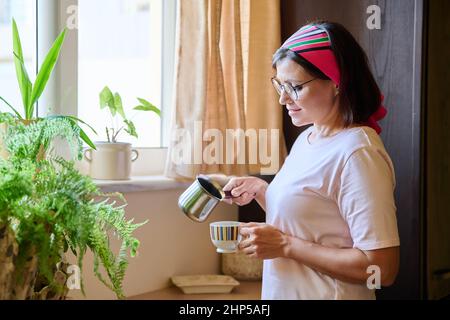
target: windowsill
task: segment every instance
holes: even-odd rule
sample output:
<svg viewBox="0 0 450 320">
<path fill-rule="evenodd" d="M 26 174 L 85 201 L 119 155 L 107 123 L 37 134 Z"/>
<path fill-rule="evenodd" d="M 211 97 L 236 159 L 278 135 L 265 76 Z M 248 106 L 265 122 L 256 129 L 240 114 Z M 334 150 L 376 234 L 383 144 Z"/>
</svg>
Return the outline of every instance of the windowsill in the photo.
<svg viewBox="0 0 450 320">
<path fill-rule="evenodd" d="M 184 189 L 188 187 L 190 183 L 180 182 L 166 177 L 161 175 L 154 175 L 150 176 L 137 176 L 133 177 L 129 180 L 123 180 L 119 181 L 111 180 L 93 180 L 100 188 L 103 192 L 108 193 L 114 192 L 127 193 L 145 192 L 152 191 L 156 191 L 178 189 Z"/>
</svg>

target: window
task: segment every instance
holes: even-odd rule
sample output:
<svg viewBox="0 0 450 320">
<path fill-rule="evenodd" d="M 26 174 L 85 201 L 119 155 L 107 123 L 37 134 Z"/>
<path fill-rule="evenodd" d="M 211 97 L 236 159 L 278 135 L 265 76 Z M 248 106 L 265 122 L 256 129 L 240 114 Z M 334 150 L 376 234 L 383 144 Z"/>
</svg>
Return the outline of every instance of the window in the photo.
<svg viewBox="0 0 450 320">
<path fill-rule="evenodd" d="M 114 92 L 118 92 L 122 97 L 125 113 L 135 124 L 139 135 L 138 139 L 131 137 L 124 132 L 119 137 L 119 141 L 132 143 L 134 147 L 161 147 L 161 120 L 155 113 L 134 111 L 133 108 L 139 104 L 137 97 L 144 98 L 160 108 L 162 104 L 162 19 L 163 13 L 162 0 L 78 0 L 78 113 L 79 117 L 93 126 L 98 133 L 101 140 L 106 140 L 105 127 L 113 121 L 106 109 L 100 110 L 99 103 L 99 93 L 106 84 Z"/>
<path fill-rule="evenodd" d="M 36 0 L 0 0 L 0 95 L 19 111 L 23 110 L 22 105 L 22 101 L 16 77 L 13 52 L 12 29 L 12 17 L 16 20 L 21 38 L 25 63 L 27 69 L 32 80 L 35 78 L 36 62 Z M 7 112 L 11 111 L 4 103 L 0 102 L 0 111 Z"/>
<path fill-rule="evenodd" d="M 107 112 L 102 113 L 99 104 L 99 93 L 106 85 L 122 96 L 125 112 L 136 124 L 139 140 L 125 134 L 120 136 L 120 141 L 132 142 L 134 148 L 139 148 L 140 158 L 133 164 L 132 175 L 147 175 L 161 173 L 164 166 L 165 156 L 169 138 L 169 118 L 172 99 L 172 89 L 175 52 L 176 0 L 48 0 L 44 1 L 30 0 L 0 0 L 0 95 L 20 110 L 22 105 L 14 68 L 11 22 L 12 16 L 16 19 L 22 40 L 25 61 L 31 80 L 35 80 L 36 65 L 41 63 L 56 37 L 65 26 L 69 29 L 55 70 L 47 85 L 46 90 L 39 101 L 38 115 L 43 116 L 53 114 L 76 115 L 94 127 L 99 136 L 87 131 L 93 141 L 105 140 L 105 128 Z M 139 104 L 137 97 L 147 99 L 162 110 L 161 118 L 150 112 L 137 112 L 132 109 Z M 0 111 L 8 111 L 8 107 L 0 102 Z M 74 15 L 76 23 L 73 29 Z"/>
</svg>

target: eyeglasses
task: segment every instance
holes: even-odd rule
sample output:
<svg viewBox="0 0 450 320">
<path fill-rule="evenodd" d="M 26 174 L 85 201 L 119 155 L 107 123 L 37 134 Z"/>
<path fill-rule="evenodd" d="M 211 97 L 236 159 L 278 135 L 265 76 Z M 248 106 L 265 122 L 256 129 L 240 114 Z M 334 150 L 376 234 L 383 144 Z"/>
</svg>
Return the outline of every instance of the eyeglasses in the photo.
<svg viewBox="0 0 450 320">
<path fill-rule="evenodd" d="M 287 93 L 291 99 L 295 101 L 299 99 L 299 93 L 303 88 L 303 86 L 317 79 L 317 78 L 307 81 L 298 85 L 294 87 L 290 84 L 289 83 L 283 84 L 281 84 L 275 77 L 271 79 L 271 81 L 274 87 L 280 96 L 281 96 L 283 92 Z"/>
</svg>

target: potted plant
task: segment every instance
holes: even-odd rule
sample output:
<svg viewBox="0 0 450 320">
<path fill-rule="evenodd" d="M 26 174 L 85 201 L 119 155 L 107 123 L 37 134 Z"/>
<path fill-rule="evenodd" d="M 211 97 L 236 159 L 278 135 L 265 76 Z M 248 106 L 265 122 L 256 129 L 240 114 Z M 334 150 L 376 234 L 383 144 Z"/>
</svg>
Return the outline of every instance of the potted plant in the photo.
<svg viewBox="0 0 450 320">
<path fill-rule="evenodd" d="M 6 157 L 0 159 L 0 299 L 64 299 L 67 293 L 66 283 L 69 274 L 65 260 L 66 253 L 71 250 L 78 259 L 78 266 L 82 269 L 83 256 L 90 249 L 94 255 L 94 271 L 98 278 L 116 293 L 119 298 L 123 298 L 124 294 L 121 286 L 130 255 L 135 256 L 139 241 L 133 237 L 134 230 L 142 225 L 127 221 L 124 216 L 124 206 L 118 206 L 109 199 L 116 196 L 125 202 L 121 194 L 109 195 L 103 194 L 89 177 L 82 176 L 75 168 L 72 161 L 67 161 L 55 155 L 52 147 L 55 137 L 63 138 L 70 143 L 73 158 L 82 159 L 82 141 L 95 150 L 95 146 L 79 125 L 85 123 L 73 116 L 51 116 L 43 118 L 35 116 L 35 104 L 44 91 L 58 58 L 65 37 L 66 29 L 60 34 L 49 51 L 40 68 L 34 84 L 30 81 L 24 62 L 20 38 L 17 26 L 13 19 L 13 41 L 16 72 L 24 109 L 22 114 L 2 97 L 0 99 L 11 109 L 12 113 L 0 113 L 0 124 L 3 128 L 0 132 L 0 144 L 7 153 Z M 121 249 L 116 256 L 108 243 L 111 232 L 122 241 Z"/>
<path fill-rule="evenodd" d="M 58 60 L 60 53 L 66 34 L 66 28 L 62 31 L 53 44 L 46 56 L 37 74 L 35 82 L 32 83 L 26 70 L 23 56 L 23 52 L 19 32 L 14 18 L 12 22 L 13 38 L 13 51 L 16 74 L 23 104 L 23 113 L 21 113 L 0 95 L 0 100 L 9 107 L 12 112 L 11 114 L 16 120 L 26 124 L 42 120 L 43 118 L 36 117 L 35 110 L 36 103 L 43 93 L 50 77 Z M 95 146 L 87 135 L 78 124 L 81 123 L 87 126 L 95 132 L 93 128 L 81 120 L 73 116 L 54 115 L 46 118 L 63 118 L 70 124 L 74 132 L 79 132 L 81 139 L 92 148 L 96 149 Z M 2 150 L 2 158 L 8 155 Z M 0 131 L 5 130 L 5 123 L 0 129 Z M 46 151 L 41 149 L 41 154 Z M 0 148 L 3 149 L 0 142 Z"/>
<path fill-rule="evenodd" d="M 99 142 L 95 143 L 95 150 L 89 149 L 85 151 L 85 158 L 90 164 L 90 176 L 95 179 L 104 180 L 126 180 L 130 178 L 131 168 L 131 163 L 138 159 L 139 154 L 137 150 L 133 149 L 131 143 L 119 142 L 118 138 L 121 133 L 125 132 L 136 138 L 138 137 L 135 125 L 125 114 L 121 97 L 119 93 L 114 93 L 106 86 L 100 93 L 100 108 L 103 109 L 107 108 L 109 112 L 111 120 L 110 125 L 105 128 L 107 141 Z M 140 104 L 134 108 L 134 110 L 152 112 L 160 116 L 160 110 L 155 106 L 146 100 L 138 97 Z M 115 123 L 120 123 L 119 127 Z"/>
<path fill-rule="evenodd" d="M 128 257 L 136 255 L 139 242 L 133 235 L 134 231 L 142 225 L 125 218 L 124 205 L 118 206 L 109 199 L 112 195 L 124 201 L 120 194 L 108 195 L 102 193 L 90 178 L 79 173 L 74 167 L 74 162 L 65 160 L 48 151 L 46 159 L 35 160 L 42 145 L 50 146 L 56 137 L 64 138 L 79 157 L 82 152 L 82 142 L 78 131 L 73 129 L 70 119 L 56 118 L 45 119 L 26 125 L 17 121 L 11 115 L 3 113 L 0 117 L 0 123 L 8 123 L 7 129 L 3 136 L 5 145 L 10 156 L 6 159 L 0 159 L 0 299 L 64 299 L 68 290 L 66 284 L 69 276 L 65 256 L 69 250 L 78 258 L 78 266 L 82 269 L 83 258 L 88 249 L 94 254 L 94 271 L 99 280 L 115 292 L 118 298 L 124 298 L 122 283 L 128 263 Z M 110 239 L 113 236 L 122 242 L 119 253 L 115 254 L 110 247 Z"/>
</svg>

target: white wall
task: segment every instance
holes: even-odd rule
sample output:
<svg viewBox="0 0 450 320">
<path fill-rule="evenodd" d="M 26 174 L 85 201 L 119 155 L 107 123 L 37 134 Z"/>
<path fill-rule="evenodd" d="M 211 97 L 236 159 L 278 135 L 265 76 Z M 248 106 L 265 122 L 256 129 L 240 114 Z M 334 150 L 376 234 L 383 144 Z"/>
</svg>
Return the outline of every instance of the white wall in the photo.
<svg viewBox="0 0 450 320">
<path fill-rule="evenodd" d="M 141 241 L 141 245 L 138 257 L 131 259 L 124 282 L 124 291 L 127 296 L 132 296 L 164 288 L 170 285 L 170 277 L 175 275 L 196 274 L 215 274 L 220 273 L 220 257 L 210 241 L 209 232 L 209 223 L 213 221 L 237 219 L 237 208 L 224 204 L 220 204 L 205 223 L 197 223 L 190 220 L 181 212 L 177 205 L 178 197 L 185 190 L 168 190 L 125 194 L 130 206 L 126 209 L 128 218 L 135 218 L 135 222 L 140 222 L 149 219 L 148 223 L 136 231 L 137 238 Z M 92 255 L 88 254 L 84 260 L 83 271 L 86 296 L 85 298 L 79 290 L 73 291 L 68 295 L 75 299 L 115 299 L 115 295 L 96 278 L 93 273 L 93 262 Z"/>
</svg>

